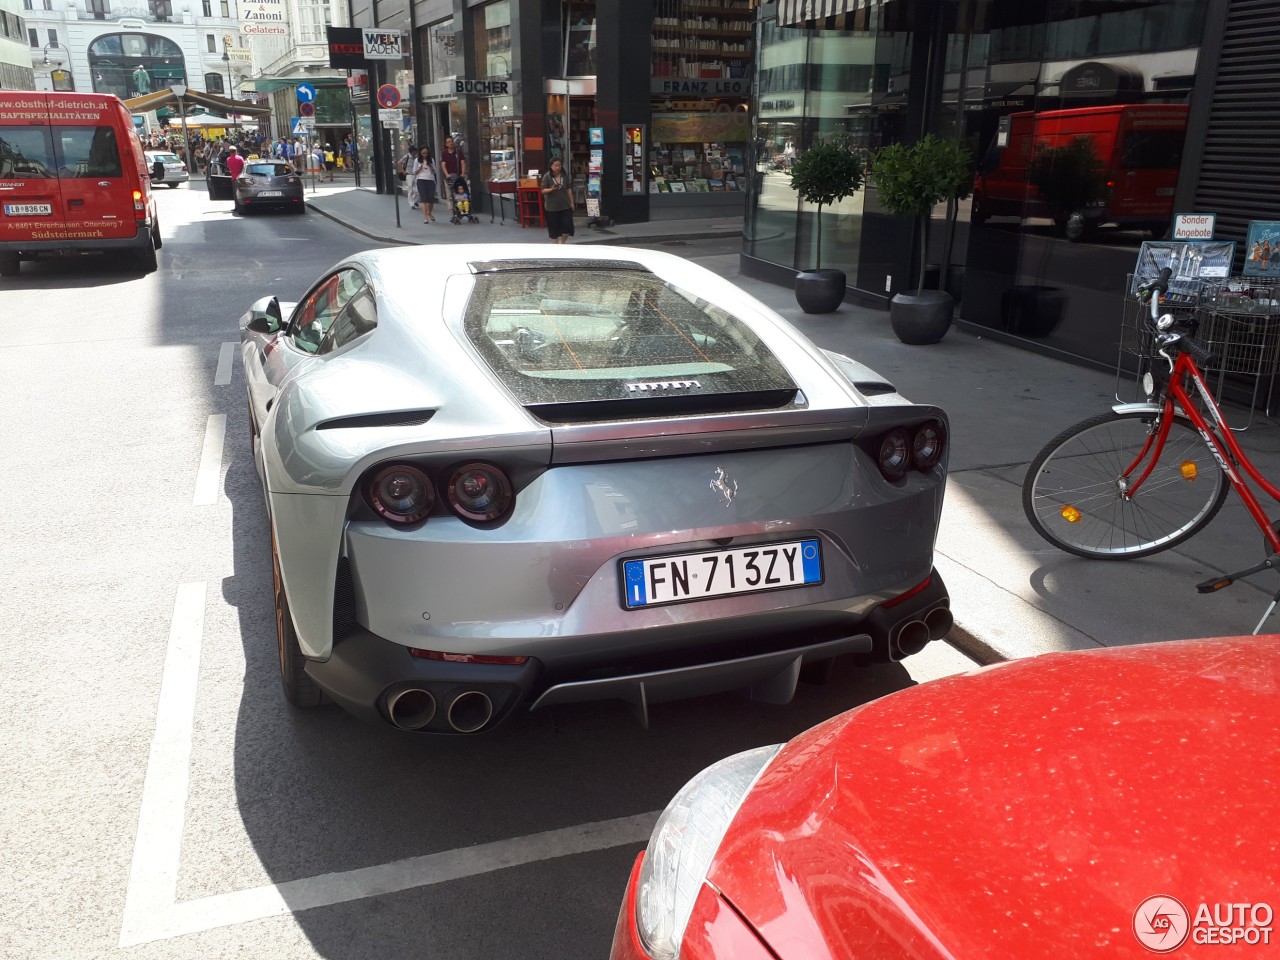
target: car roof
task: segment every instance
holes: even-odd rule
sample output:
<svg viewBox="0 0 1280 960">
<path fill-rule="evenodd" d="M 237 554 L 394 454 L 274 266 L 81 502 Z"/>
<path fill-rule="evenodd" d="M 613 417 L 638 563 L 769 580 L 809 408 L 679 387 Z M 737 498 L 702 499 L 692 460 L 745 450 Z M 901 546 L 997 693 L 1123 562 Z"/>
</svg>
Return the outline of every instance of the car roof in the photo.
<svg viewBox="0 0 1280 960">
<path fill-rule="evenodd" d="M 774 944 L 791 935 L 789 956 L 819 956 L 818 943 L 857 943 L 875 957 L 1005 956 L 1018 958 L 1145 955 L 1132 929 L 1137 909 L 1149 896 L 1177 896 L 1193 912 L 1201 902 L 1258 902 L 1273 893 L 1280 839 L 1275 828 L 1279 807 L 1273 773 L 1280 762 L 1280 636 L 1168 642 L 1028 658 L 920 685 L 856 708 L 795 738 L 766 769 L 729 829 L 708 878 Z"/>
</svg>

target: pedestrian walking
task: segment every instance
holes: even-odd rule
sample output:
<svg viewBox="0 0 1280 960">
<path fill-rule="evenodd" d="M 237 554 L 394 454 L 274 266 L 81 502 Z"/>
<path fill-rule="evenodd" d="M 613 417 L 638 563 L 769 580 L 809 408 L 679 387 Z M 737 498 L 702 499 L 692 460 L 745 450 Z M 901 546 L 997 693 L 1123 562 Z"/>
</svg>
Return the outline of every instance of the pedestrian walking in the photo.
<svg viewBox="0 0 1280 960">
<path fill-rule="evenodd" d="M 436 198 L 436 183 L 437 175 L 434 159 L 428 146 L 421 146 L 413 167 L 413 176 L 416 182 L 419 202 L 422 211 L 424 223 L 434 222 L 433 208 Z"/>
<path fill-rule="evenodd" d="M 545 220 L 549 236 L 553 243 L 565 244 L 574 234 L 574 201 L 571 188 L 561 160 L 558 158 L 552 161 L 550 169 L 542 178 L 541 188 Z"/>
<path fill-rule="evenodd" d="M 451 136 L 446 136 L 439 161 L 439 165 L 443 180 L 447 187 L 448 193 L 452 194 L 457 180 L 467 174 L 466 157 L 462 150 L 455 145 L 455 139 Z"/>
<path fill-rule="evenodd" d="M 418 209 L 419 201 L 416 184 L 416 180 L 413 176 L 413 164 L 417 158 L 418 150 L 415 144 L 408 144 L 404 153 L 397 162 L 397 173 L 399 181 L 407 183 L 407 194 L 412 209 Z"/>
</svg>

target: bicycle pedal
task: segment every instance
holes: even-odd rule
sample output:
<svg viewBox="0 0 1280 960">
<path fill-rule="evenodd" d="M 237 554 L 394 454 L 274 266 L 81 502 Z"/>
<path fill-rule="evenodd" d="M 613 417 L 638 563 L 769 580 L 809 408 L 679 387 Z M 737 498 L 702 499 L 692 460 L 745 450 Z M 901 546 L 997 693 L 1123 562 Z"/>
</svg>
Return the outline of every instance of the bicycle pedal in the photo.
<svg viewBox="0 0 1280 960">
<path fill-rule="evenodd" d="M 1218 577 L 1195 585 L 1199 594 L 1209 594 L 1229 586 L 1235 581 L 1230 577 Z"/>
</svg>

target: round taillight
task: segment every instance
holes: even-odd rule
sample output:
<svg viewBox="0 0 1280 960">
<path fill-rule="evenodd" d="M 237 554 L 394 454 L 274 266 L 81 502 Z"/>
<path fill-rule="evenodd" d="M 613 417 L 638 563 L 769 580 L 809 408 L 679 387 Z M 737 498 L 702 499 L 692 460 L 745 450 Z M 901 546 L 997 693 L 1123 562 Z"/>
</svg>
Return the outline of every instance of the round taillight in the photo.
<svg viewBox="0 0 1280 960">
<path fill-rule="evenodd" d="M 910 439 L 905 429 L 899 428 L 889 432 L 881 439 L 878 460 L 879 469 L 886 479 L 895 480 L 900 479 L 905 473 L 910 463 L 911 453 Z"/>
<path fill-rule="evenodd" d="M 506 475 L 499 468 L 483 463 L 471 463 L 457 468 L 451 475 L 446 488 L 446 494 L 453 510 L 463 518 L 479 522 L 495 520 L 507 512 L 513 498 L 512 486 Z"/>
<path fill-rule="evenodd" d="M 913 439 L 912 461 L 917 470 L 927 471 L 933 468 L 940 460 L 943 449 L 943 432 L 939 424 L 930 422 L 916 428 Z"/>
<path fill-rule="evenodd" d="M 396 464 L 382 468 L 375 473 L 369 485 L 368 492 L 370 504 L 379 515 L 388 521 L 405 524 L 420 521 L 428 515 L 434 503 L 434 494 L 430 480 L 422 471 L 409 465 Z"/>
</svg>

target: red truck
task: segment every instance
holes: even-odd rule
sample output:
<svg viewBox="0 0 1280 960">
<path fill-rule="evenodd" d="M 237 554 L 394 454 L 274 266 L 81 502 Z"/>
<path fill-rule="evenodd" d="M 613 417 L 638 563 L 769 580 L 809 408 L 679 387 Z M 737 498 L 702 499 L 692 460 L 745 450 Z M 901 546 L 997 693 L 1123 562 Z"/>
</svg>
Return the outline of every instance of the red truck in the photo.
<svg viewBox="0 0 1280 960">
<path fill-rule="evenodd" d="M 1170 226 L 1188 113 L 1186 104 L 1118 104 L 1105 106 L 1015 113 L 1002 119 L 999 132 L 975 176 L 970 222 L 981 225 L 991 217 L 1050 218 L 1072 240 L 1080 240 L 1099 224 L 1146 229 L 1158 237 Z"/>
</svg>

